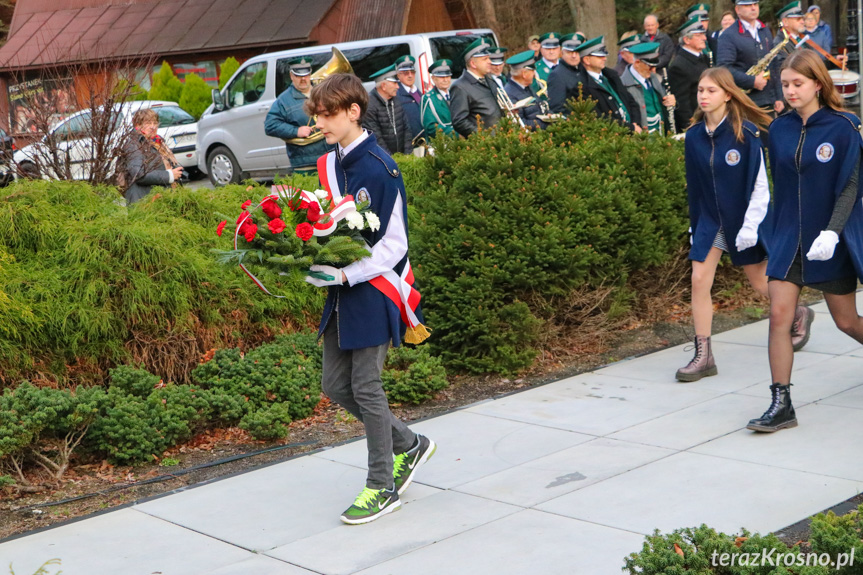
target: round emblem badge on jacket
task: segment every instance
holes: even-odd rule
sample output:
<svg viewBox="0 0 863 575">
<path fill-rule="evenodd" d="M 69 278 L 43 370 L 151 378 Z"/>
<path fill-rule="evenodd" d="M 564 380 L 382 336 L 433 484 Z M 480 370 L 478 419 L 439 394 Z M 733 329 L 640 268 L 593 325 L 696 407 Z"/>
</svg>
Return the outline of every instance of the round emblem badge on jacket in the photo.
<svg viewBox="0 0 863 575">
<path fill-rule="evenodd" d="M 364 187 L 359 189 L 356 195 L 356 203 L 366 203 L 370 202 L 370 198 L 367 189 Z"/>
<path fill-rule="evenodd" d="M 729 166 L 733 166 L 737 165 L 740 161 L 741 157 L 739 152 L 735 149 L 731 149 L 726 153 L 725 158 L 726 162 Z"/>
<path fill-rule="evenodd" d="M 823 143 L 817 147 L 817 158 L 820 162 L 825 163 L 829 162 L 832 158 L 834 154 L 834 148 L 832 144 L 828 143 Z"/>
</svg>

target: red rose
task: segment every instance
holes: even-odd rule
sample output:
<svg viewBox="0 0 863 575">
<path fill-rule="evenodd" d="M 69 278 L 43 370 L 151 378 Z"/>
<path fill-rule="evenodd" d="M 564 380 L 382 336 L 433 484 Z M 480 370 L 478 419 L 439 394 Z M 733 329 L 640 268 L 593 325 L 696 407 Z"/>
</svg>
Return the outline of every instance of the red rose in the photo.
<svg viewBox="0 0 863 575">
<path fill-rule="evenodd" d="M 248 200 L 244 202 L 241 207 L 242 210 L 246 210 L 252 203 L 252 201 L 250 200 Z"/>
<path fill-rule="evenodd" d="M 262 211 L 271 219 L 278 218 L 282 214 L 282 210 L 277 203 L 273 198 L 269 198 L 262 203 L 261 206 Z"/>
<path fill-rule="evenodd" d="M 312 203 L 309 207 L 307 213 L 307 218 L 311 223 L 318 222 L 321 218 L 321 212 L 320 205 L 316 203 Z"/>
<path fill-rule="evenodd" d="M 286 227 L 286 225 L 284 221 L 278 218 L 275 218 L 269 222 L 268 227 L 270 231 L 274 234 L 278 234 L 283 232 Z"/>
<path fill-rule="evenodd" d="M 247 242 L 252 242 L 257 234 L 258 226 L 255 224 L 248 224 L 244 226 L 243 231 L 244 236 Z"/>
<path fill-rule="evenodd" d="M 220 222 L 217 227 L 217 235 L 220 237 L 227 222 L 227 220 L 223 220 L 225 221 Z"/>
<path fill-rule="evenodd" d="M 296 228 L 295 232 L 297 236 L 303 241 L 308 241 L 313 235 L 314 228 L 308 223 L 300 223 Z"/>
</svg>

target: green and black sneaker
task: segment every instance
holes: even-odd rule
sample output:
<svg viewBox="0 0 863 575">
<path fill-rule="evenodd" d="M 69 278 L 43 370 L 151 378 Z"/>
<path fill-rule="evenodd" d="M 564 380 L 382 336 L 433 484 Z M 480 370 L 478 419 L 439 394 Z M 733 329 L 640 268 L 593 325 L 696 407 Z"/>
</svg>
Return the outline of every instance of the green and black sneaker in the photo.
<svg viewBox="0 0 863 575">
<path fill-rule="evenodd" d="M 395 489 L 381 489 L 377 490 L 366 487 L 357 497 L 354 503 L 341 516 L 341 521 L 347 524 L 354 525 L 369 523 L 388 513 L 398 510 L 401 506 L 398 493 Z"/>
<path fill-rule="evenodd" d="M 415 472 L 422 465 L 436 452 L 436 445 L 433 441 L 422 435 L 417 435 L 417 444 L 412 448 L 406 452 L 395 456 L 393 471 L 394 482 L 395 488 L 400 496 L 406 490 L 413 480 Z"/>
</svg>

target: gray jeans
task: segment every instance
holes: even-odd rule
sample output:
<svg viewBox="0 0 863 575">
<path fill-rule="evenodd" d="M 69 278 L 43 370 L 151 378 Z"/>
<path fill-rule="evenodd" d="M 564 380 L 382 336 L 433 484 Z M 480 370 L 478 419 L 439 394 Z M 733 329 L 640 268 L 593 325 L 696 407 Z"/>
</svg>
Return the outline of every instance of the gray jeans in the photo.
<svg viewBox="0 0 863 575">
<path fill-rule="evenodd" d="M 389 344 L 353 350 L 340 350 L 338 339 L 338 317 L 334 312 L 324 333 L 322 388 L 325 394 L 364 424 L 368 449 L 368 466 L 367 487 L 372 489 L 391 488 L 393 484 L 393 454 L 403 453 L 412 447 L 417 435 L 391 413 L 385 393 L 382 388 L 381 375 Z"/>
</svg>

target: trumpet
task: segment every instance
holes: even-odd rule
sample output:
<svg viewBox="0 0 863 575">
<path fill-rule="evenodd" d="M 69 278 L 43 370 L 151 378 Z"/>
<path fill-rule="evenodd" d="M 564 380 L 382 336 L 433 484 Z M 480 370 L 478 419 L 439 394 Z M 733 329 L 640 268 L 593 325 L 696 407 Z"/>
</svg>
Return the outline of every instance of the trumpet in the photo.
<svg viewBox="0 0 863 575">
<path fill-rule="evenodd" d="M 496 97 L 498 105 L 502 111 L 503 111 L 518 123 L 523 128 L 527 128 L 517 109 L 531 103 L 526 101 L 528 100 L 533 101 L 533 97 L 527 98 L 518 102 L 517 104 L 513 104 L 507 93 L 491 80 L 490 83 L 496 87 Z"/>
<path fill-rule="evenodd" d="M 310 76 L 312 85 L 316 85 L 332 74 L 339 73 L 354 73 L 352 66 L 342 52 L 338 48 L 332 47 L 333 55 L 330 60 Z M 316 130 L 306 137 L 297 137 L 285 140 L 289 144 L 299 146 L 306 146 L 321 141 L 324 137 L 323 132 Z M 317 121 L 317 116 L 311 116 L 307 126 L 314 127 Z"/>
</svg>

